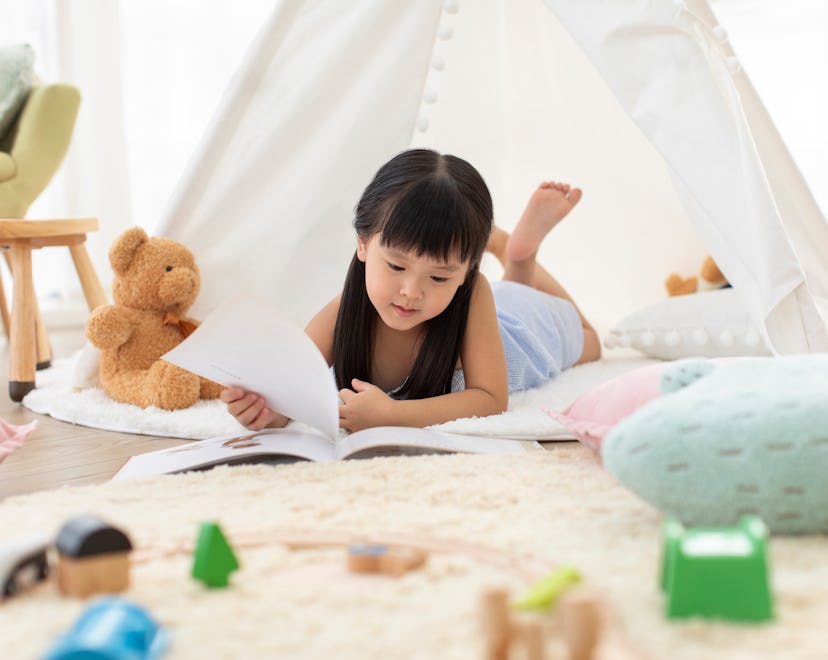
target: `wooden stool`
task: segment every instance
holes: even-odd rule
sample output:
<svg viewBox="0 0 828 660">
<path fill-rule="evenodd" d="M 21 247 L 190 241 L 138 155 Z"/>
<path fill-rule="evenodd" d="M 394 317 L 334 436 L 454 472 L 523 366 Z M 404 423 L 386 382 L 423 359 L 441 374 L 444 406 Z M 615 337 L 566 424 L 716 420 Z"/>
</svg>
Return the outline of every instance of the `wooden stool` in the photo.
<svg viewBox="0 0 828 660">
<path fill-rule="evenodd" d="M 14 280 L 12 310 L 9 317 L 4 295 L 1 300 L 3 320 L 9 334 L 9 394 L 13 401 L 20 402 L 27 393 L 35 388 L 35 372 L 38 365 L 48 365 L 51 360 L 51 351 L 36 299 L 32 273 L 32 250 L 52 246 L 64 246 L 69 248 L 90 311 L 107 302 L 103 288 L 97 276 L 84 244 L 87 233 L 98 230 L 98 221 L 94 218 L 48 220 L 0 219 L 0 246 L 8 250 L 7 257 Z"/>
</svg>

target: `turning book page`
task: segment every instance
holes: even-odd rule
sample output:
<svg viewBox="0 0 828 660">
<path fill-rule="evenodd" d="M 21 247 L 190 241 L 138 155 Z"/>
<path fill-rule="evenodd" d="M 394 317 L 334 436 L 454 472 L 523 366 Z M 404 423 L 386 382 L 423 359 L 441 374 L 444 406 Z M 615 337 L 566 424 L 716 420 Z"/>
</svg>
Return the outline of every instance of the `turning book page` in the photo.
<svg viewBox="0 0 828 660">
<path fill-rule="evenodd" d="M 226 386 L 237 386 L 263 396 L 268 407 L 298 421 L 314 427 L 332 439 L 337 438 L 339 422 L 338 410 L 339 398 L 333 377 L 326 362 L 316 346 L 303 330 L 282 316 L 270 303 L 252 298 L 243 298 L 229 301 L 215 309 L 187 339 L 162 357 L 166 360 L 198 375 Z"/>
</svg>

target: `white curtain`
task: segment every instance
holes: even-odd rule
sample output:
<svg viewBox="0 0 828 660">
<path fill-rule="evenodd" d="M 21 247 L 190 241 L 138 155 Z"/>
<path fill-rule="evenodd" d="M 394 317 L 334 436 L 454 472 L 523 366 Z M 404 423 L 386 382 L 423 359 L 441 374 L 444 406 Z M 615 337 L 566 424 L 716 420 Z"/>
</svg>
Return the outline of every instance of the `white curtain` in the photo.
<svg viewBox="0 0 828 660">
<path fill-rule="evenodd" d="M 62 190 L 65 215 L 71 216 L 93 216 L 99 218 L 100 230 L 88 236 L 88 246 L 99 275 L 106 283 L 109 271 L 105 258 L 107 247 L 118 232 L 134 222 L 128 173 L 123 65 L 123 45 L 119 28 L 121 24 L 119 4 L 108 0 L 61 0 L 53 5 L 55 10 L 57 57 L 54 79 L 74 84 L 81 90 L 82 100 L 72 144 L 63 168 Z M 76 278 L 64 277 L 63 282 L 74 287 Z M 71 289 L 70 301 L 76 296 L 77 288 Z"/>
<path fill-rule="evenodd" d="M 726 27 L 732 44 L 810 187 L 824 214 L 828 218 L 828 122 L 828 76 L 824 70 L 828 59 L 828 2 L 824 0 L 708 0 L 721 24 Z"/>
<path fill-rule="evenodd" d="M 88 246 L 101 280 L 107 289 L 112 278 L 106 253 L 114 237 L 129 226 L 139 224 L 152 233 L 185 164 L 201 138 L 218 102 L 251 39 L 271 8 L 270 0 L 175 0 L 0 0 L 0 44 L 31 43 L 36 53 L 36 70 L 42 80 L 74 83 L 82 92 L 81 106 L 70 150 L 58 175 L 29 211 L 30 218 L 98 216 L 101 230 L 89 237 Z M 67 250 L 43 250 L 35 253 L 35 284 L 48 323 L 83 323 L 85 307 Z"/>
</svg>

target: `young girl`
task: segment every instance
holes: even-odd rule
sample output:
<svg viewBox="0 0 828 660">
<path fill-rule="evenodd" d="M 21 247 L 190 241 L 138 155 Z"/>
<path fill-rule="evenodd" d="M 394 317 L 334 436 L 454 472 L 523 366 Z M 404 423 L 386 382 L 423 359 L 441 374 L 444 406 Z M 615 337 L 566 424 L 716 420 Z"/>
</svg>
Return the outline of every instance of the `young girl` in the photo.
<svg viewBox="0 0 828 660">
<path fill-rule="evenodd" d="M 307 325 L 306 331 L 333 369 L 340 391 L 340 426 L 349 432 L 380 425 L 425 426 L 464 417 L 498 414 L 506 410 L 509 392 L 539 386 L 570 365 L 600 358 L 600 343 L 597 334 L 555 279 L 535 262 L 537 250 L 544 237 L 580 199 L 581 191 L 564 184 L 545 182 L 534 192 L 512 236 L 492 225 L 492 198 L 481 176 L 468 162 L 454 156 L 418 149 L 399 154 L 378 171 L 357 205 L 354 223 L 358 243 L 341 294 L 328 303 Z M 289 418 L 265 407 L 263 398 L 254 393 L 231 387 L 220 396 L 236 419 L 250 430 L 284 426 Z M 488 248 L 504 265 L 504 281 L 491 284 L 479 271 L 481 256 Z"/>
</svg>

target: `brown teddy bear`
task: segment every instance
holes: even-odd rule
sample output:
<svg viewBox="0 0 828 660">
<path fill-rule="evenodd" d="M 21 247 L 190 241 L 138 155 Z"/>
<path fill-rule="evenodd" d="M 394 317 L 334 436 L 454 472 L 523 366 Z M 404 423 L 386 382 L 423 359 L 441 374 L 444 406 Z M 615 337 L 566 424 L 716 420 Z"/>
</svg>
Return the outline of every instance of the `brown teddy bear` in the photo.
<svg viewBox="0 0 828 660">
<path fill-rule="evenodd" d="M 694 276 L 683 278 L 678 273 L 672 273 L 665 282 L 665 286 L 669 296 L 677 296 L 723 288 L 728 285 L 727 280 L 721 272 L 711 256 L 707 256 L 703 262 L 698 277 Z"/>
<path fill-rule="evenodd" d="M 134 227 L 121 234 L 110 248 L 109 257 L 114 275 L 113 289 L 114 305 L 101 306 L 94 310 L 86 325 L 86 337 L 101 350 L 100 373 L 101 388 L 113 399 L 143 407 L 154 406 L 169 410 L 187 408 L 200 399 L 217 398 L 224 387 L 164 361 L 159 358 L 178 344 L 197 327 L 197 323 L 183 316 L 196 299 L 200 286 L 200 276 L 193 255 L 186 247 L 171 239 L 150 237 L 139 227 Z"/>
</svg>

